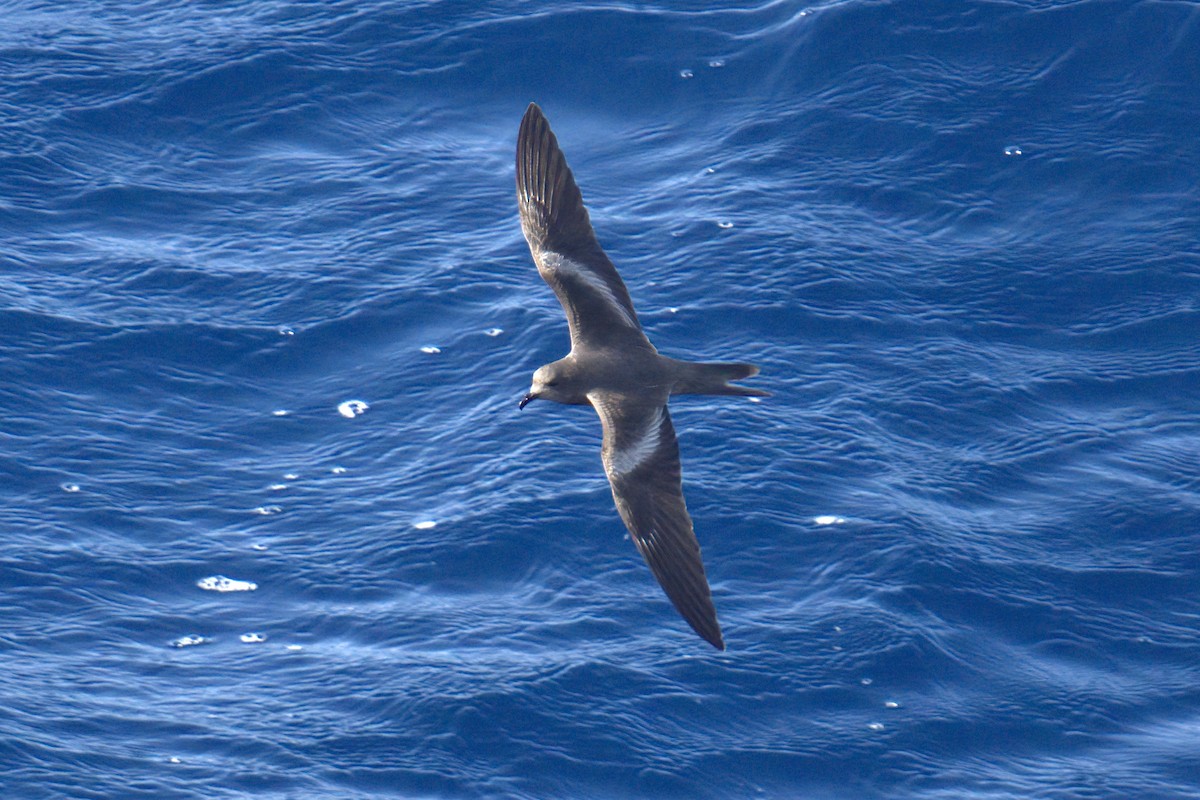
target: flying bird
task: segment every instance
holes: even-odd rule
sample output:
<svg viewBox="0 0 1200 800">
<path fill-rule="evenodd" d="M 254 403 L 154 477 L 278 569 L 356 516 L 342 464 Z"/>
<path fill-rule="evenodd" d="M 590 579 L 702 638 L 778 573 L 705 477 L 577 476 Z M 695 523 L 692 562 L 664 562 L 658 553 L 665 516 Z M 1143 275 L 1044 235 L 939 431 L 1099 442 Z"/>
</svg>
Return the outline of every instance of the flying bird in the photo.
<svg viewBox="0 0 1200 800">
<path fill-rule="evenodd" d="M 601 458 L 618 511 L 635 544 L 675 608 L 697 634 L 721 651 L 725 646 L 693 526 L 684 501 L 678 444 L 667 405 L 672 394 L 764 396 L 769 393 L 729 383 L 756 375 L 760 369 L 752 364 L 687 362 L 660 355 L 642 330 L 627 288 L 597 240 L 577 184 L 543 112 L 536 104 L 530 104 L 519 127 L 516 156 L 516 186 L 522 229 L 539 272 L 561 303 L 568 321 L 572 350 L 564 357 L 535 370 L 530 390 L 518 404 L 522 409 L 534 398 L 594 407 L 603 425 Z"/>
</svg>

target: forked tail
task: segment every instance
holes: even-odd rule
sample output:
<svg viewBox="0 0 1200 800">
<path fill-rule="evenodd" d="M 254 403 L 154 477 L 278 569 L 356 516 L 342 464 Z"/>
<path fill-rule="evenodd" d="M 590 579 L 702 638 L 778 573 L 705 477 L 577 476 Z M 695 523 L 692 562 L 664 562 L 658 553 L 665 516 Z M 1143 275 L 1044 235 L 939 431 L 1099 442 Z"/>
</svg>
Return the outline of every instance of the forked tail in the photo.
<svg viewBox="0 0 1200 800">
<path fill-rule="evenodd" d="M 750 396 L 758 397 L 769 396 L 769 392 L 763 390 L 734 385 L 729 382 L 751 377 L 759 373 L 759 368 L 755 365 L 743 363 L 704 363 L 676 361 L 679 367 L 679 375 L 671 394 L 696 394 L 719 395 Z"/>
</svg>

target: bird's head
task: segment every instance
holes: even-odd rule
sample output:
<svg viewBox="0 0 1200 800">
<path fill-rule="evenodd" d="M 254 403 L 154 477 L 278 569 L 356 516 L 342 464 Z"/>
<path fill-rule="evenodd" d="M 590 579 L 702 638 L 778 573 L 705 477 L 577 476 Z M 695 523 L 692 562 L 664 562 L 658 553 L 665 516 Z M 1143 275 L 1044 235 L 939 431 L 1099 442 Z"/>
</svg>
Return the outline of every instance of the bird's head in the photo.
<svg viewBox="0 0 1200 800">
<path fill-rule="evenodd" d="M 540 367 L 534 372 L 530 390 L 522 399 L 518 407 L 523 409 L 533 399 L 545 399 L 561 403 L 574 404 L 587 401 L 577 397 L 574 388 L 571 384 L 566 366 L 561 360 Z"/>
</svg>

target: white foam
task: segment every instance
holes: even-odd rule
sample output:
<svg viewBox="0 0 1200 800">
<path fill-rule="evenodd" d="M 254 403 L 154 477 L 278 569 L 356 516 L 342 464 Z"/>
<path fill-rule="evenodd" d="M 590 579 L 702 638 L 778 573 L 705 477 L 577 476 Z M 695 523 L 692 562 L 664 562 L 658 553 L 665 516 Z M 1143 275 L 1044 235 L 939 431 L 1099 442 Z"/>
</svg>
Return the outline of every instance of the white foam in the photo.
<svg viewBox="0 0 1200 800">
<path fill-rule="evenodd" d="M 200 635 L 193 634 L 180 637 L 171 642 L 171 646 L 177 648 L 181 648 L 201 645 L 210 643 L 211 640 Z"/>
<path fill-rule="evenodd" d="M 61 485 L 61 489 L 65 492 L 70 493 L 75 493 L 79 492 L 81 488 L 78 484 L 72 483 L 65 483 Z"/>
<path fill-rule="evenodd" d="M 295 644 L 290 644 L 285 647 L 288 651 L 297 652 L 303 649 L 301 645 Z"/>
<path fill-rule="evenodd" d="M 420 348 L 421 352 L 427 354 L 437 354 L 441 352 L 441 349 L 436 346 L 428 345 Z"/>
<path fill-rule="evenodd" d="M 1022 149 L 1018 146 L 1008 146 L 1004 148 L 1004 155 L 1009 156 L 1019 156 L 1023 154 Z"/>
<path fill-rule="evenodd" d="M 884 730 L 884 724 L 877 722 L 872 722 L 867 726 L 870 731 L 878 732 Z"/>
<path fill-rule="evenodd" d="M 254 513 L 265 516 L 277 514 L 283 511 L 282 507 L 277 505 L 264 505 L 266 506 L 261 506 L 254 509 Z"/>
<path fill-rule="evenodd" d="M 734 222 L 726 220 L 722 220 L 717 223 L 718 227 L 722 229 L 730 229 L 734 227 Z"/>
<path fill-rule="evenodd" d="M 821 515 L 813 518 L 813 522 L 818 525 L 825 526 L 827 525 L 842 524 L 846 521 L 843 517 L 832 515 Z"/>
<path fill-rule="evenodd" d="M 366 402 L 361 400 L 352 399 L 344 401 L 337 406 L 337 410 L 343 417 L 350 418 L 354 418 L 363 414 L 370 407 Z"/>
<path fill-rule="evenodd" d="M 503 333 L 503 329 L 496 327 L 485 330 L 484 332 L 486 336 L 493 337 L 498 337 Z"/>
<path fill-rule="evenodd" d="M 280 326 L 277 330 L 280 335 L 285 336 L 295 336 L 295 331 L 292 327 L 288 326 Z"/>
<path fill-rule="evenodd" d="M 224 576 L 217 575 L 200 579 L 197 583 L 198 588 L 208 591 L 225 592 L 235 592 L 254 591 L 258 588 L 256 583 L 248 581 L 234 579 Z"/>
<path fill-rule="evenodd" d="M 347 469 L 342 466 L 335 466 L 330 469 L 332 474 L 342 474 L 346 473 Z"/>
<path fill-rule="evenodd" d="M 273 416 L 280 417 L 287 416 L 290 412 L 285 409 L 277 409 L 272 412 Z"/>
<path fill-rule="evenodd" d="M 282 491 L 287 489 L 289 485 L 282 483 L 276 483 L 272 484 L 268 487 L 270 491 Z"/>
<path fill-rule="evenodd" d="M 259 633 L 246 633 L 239 636 L 240 640 L 244 643 L 258 643 L 265 642 L 267 638 L 265 634 Z"/>
<path fill-rule="evenodd" d="M 682 69 L 679 74 L 681 78 L 688 79 L 694 77 L 694 72 L 690 69 Z"/>
<path fill-rule="evenodd" d="M 414 528 L 421 530 L 425 530 L 434 528 L 437 524 L 437 522 L 433 520 L 422 520 L 414 523 Z"/>
</svg>

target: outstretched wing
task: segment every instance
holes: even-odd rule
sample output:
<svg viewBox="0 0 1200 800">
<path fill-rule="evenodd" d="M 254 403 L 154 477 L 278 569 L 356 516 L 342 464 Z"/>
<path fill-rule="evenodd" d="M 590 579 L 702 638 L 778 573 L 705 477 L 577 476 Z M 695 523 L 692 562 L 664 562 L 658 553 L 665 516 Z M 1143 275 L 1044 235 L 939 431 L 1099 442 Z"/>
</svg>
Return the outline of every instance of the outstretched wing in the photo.
<svg viewBox="0 0 1200 800">
<path fill-rule="evenodd" d="M 642 331 L 628 292 L 617 271 L 597 241 L 579 190 L 546 118 L 537 104 L 530 104 L 521 123 L 517 139 L 516 182 L 522 228 L 541 276 L 554 291 L 566 313 L 573 346 L 597 347 L 634 344 L 653 349 Z"/>
<path fill-rule="evenodd" d="M 603 423 L 602 461 L 611 486 L 615 504 L 637 547 L 675 608 L 698 634 L 719 650 L 725 648 L 693 527 L 682 493 L 681 470 L 677 440 L 666 405 L 666 397 L 649 402 L 614 393 L 596 391 L 588 394 Z"/>
</svg>

